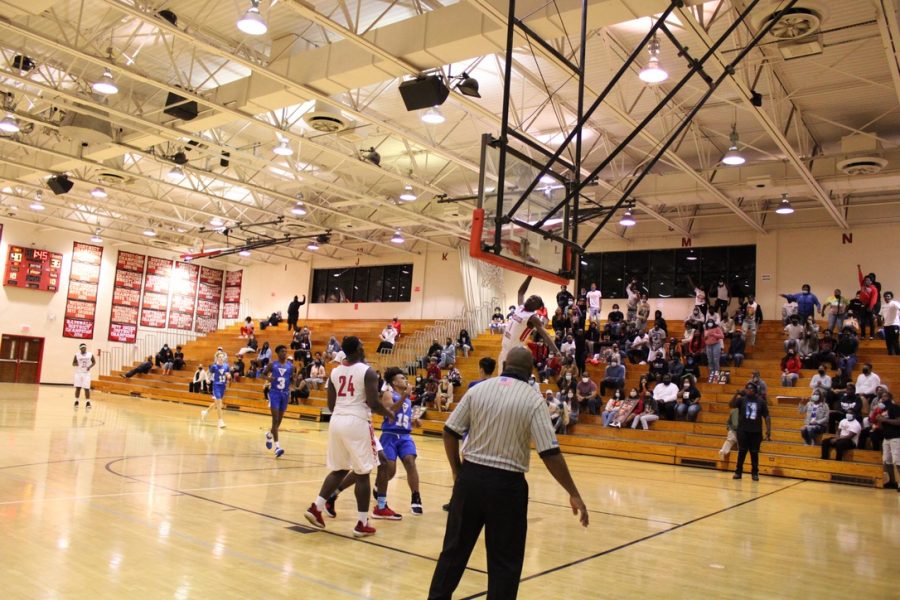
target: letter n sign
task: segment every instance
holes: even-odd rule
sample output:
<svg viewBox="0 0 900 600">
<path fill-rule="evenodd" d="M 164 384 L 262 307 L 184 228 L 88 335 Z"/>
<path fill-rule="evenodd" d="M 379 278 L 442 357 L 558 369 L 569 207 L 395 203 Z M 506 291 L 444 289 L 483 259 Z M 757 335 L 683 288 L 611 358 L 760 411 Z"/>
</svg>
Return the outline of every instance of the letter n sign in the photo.
<svg viewBox="0 0 900 600">
<path fill-rule="evenodd" d="M 842 236 L 842 244 L 846 245 L 847 244 L 852 244 L 853 242 L 853 234 L 851 233 L 843 233 Z"/>
<path fill-rule="evenodd" d="M 692 247 L 692 239 L 688 237 L 688 238 L 683 237 L 681 241 L 681 245 L 683 248 L 686 247 Z"/>
</svg>

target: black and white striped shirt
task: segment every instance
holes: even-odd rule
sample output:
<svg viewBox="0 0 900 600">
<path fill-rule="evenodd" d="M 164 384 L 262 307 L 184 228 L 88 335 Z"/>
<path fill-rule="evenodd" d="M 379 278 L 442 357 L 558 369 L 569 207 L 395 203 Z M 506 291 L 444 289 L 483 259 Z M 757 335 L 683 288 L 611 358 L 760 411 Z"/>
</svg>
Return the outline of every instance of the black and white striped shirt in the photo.
<svg viewBox="0 0 900 600">
<path fill-rule="evenodd" d="M 445 431 L 458 437 L 469 434 L 463 450 L 464 461 L 499 469 L 523 473 L 529 470 L 530 448 L 532 439 L 541 458 L 559 452 L 559 447 L 544 399 L 534 388 L 525 381 L 506 375 L 487 380 L 468 390 L 445 424 Z"/>
</svg>

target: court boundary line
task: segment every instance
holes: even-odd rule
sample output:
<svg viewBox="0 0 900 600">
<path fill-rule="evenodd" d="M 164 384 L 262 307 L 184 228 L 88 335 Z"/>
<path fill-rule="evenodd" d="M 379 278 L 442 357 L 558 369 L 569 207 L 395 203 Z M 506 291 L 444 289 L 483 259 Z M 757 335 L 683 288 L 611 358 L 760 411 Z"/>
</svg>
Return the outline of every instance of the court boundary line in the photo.
<svg viewBox="0 0 900 600">
<path fill-rule="evenodd" d="M 529 575 L 520 579 L 520 583 L 528 581 L 590 561 L 613 553 L 693 524 L 757 501 L 807 482 L 807 480 L 800 480 L 790 484 L 718 510 L 695 518 L 667 529 L 644 536 L 597 553 Z M 470 600 L 487 596 L 487 590 L 476 594 L 463 597 L 461 600 Z"/>
</svg>

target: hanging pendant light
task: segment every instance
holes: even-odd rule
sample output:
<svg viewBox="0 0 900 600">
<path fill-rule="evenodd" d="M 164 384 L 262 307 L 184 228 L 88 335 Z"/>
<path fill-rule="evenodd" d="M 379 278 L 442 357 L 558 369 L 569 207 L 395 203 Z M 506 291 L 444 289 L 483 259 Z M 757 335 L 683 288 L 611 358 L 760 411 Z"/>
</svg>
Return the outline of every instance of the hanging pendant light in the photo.
<svg viewBox="0 0 900 600">
<path fill-rule="evenodd" d="M 395 244 L 402 244 L 406 241 L 405 240 L 402 235 L 400 229 L 397 229 L 394 234 L 390 241 Z"/>
<path fill-rule="evenodd" d="M 619 224 L 625 227 L 631 227 L 637 224 L 635 220 L 631 209 L 629 207 L 625 212 L 619 222 Z"/>
<path fill-rule="evenodd" d="M 412 186 L 409 184 L 405 184 L 403 192 L 399 195 L 399 199 L 406 202 L 415 201 L 417 197 Z"/>
<path fill-rule="evenodd" d="M 792 214 L 794 210 L 788 198 L 788 194 L 783 192 L 779 206 L 775 210 L 776 214 L 787 215 Z"/>
<path fill-rule="evenodd" d="M 421 119 L 423 123 L 434 125 L 441 124 L 445 122 L 445 118 L 442 113 L 439 107 L 434 107 L 430 108 L 422 114 Z"/>
<path fill-rule="evenodd" d="M 274 153 L 279 156 L 290 156 L 293 154 L 293 150 L 288 139 L 282 139 L 279 143 L 273 150 Z"/>
<path fill-rule="evenodd" d="M 661 67 L 659 58 L 660 54 L 660 43 L 655 33 L 648 45 L 648 51 L 650 56 L 647 66 L 642 69 L 639 74 L 639 78 L 644 82 L 650 84 L 655 84 L 660 83 L 668 79 L 668 73 Z"/>
<path fill-rule="evenodd" d="M 241 18 L 237 22 L 237 26 L 239 30 L 248 35 L 258 36 L 266 34 L 268 30 L 267 24 L 260 14 L 259 5 L 259 0 L 251 0 L 251 5 Z"/>
<path fill-rule="evenodd" d="M 743 164 L 747 161 L 738 150 L 737 146 L 739 139 L 735 127 L 733 127 L 730 137 L 730 146 L 722 160 L 723 164 L 731 166 L 738 166 Z"/>
<path fill-rule="evenodd" d="M 20 129 L 18 122 L 14 115 L 7 113 L 5 117 L 0 121 L 0 133 L 8 134 L 12 134 L 19 133 Z"/>
<path fill-rule="evenodd" d="M 99 94 L 108 95 L 113 95 L 117 94 L 119 90 L 112 76 L 110 69 L 106 68 L 103 72 L 102 78 L 92 84 L 92 89 Z"/>
</svg>

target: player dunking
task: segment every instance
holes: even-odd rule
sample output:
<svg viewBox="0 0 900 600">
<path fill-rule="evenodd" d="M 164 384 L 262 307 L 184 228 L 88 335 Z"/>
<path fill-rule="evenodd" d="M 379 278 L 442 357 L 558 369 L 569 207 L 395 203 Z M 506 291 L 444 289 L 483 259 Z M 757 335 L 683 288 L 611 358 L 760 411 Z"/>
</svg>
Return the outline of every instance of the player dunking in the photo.
<svg viewBox="0 0 900 600">
<path fill-rule="evenodd" d="M 336 491 L 339 485 L 351 470 L 356 474 L 355 494 L 357 502 L 358 516 L 353 535 L 359 537 L 373 535 L 376 530 L 368 525 L 368 512 L 370 488 L 370 473 L 378 464 L 375 439 L 371 421 L 371 410 L 381 414 L 388 420 L 393 420 L 393 414 L 379 401 L 378 376 L 364 361 L 363 343 L 355 335 L 343 338 L 341 348 L 346 357 L 342 364 L 334 369 L 329 378 L 327 388 L 327 400 L 331 415 L 326 463 L 330 472 L 323 482 L 319 495 L 305 512 L 305 517 L 315 528 L 324 529 L 325 525 L 322 513 L 325 507 L 326 499 Z"/>
<path fill-rule="evenodd" d="M 532 278 L 528 276 L 518 291 L 518 307 L 510 316 L 503 336 L 501 350 L 498 359 L 498 364 L 502 370 L 508 352 L 513 348 L 526 345 L 533 330 L 539 334 L 552 353 L 557 355 L 561 354 L 553 339 L 544 328 L 540 318 L 534 313 L 544 305 L 542 298 L 537 295 L 531 295 L 526 301 L 525 294 Z"/>
<path fill-rule="evenodd" d="M 279 428 L 290 399 L 290 387 L 293 375 L 293 364 L 287 360 L 287 348 L 283 345 L 278 345 L 275 351 L 278 360 L 268 363 L 263 374 L 269 374 L 269 405 L 272 417 L 272 423 L 270 431 L 266 433 L 266 449 L 272 449 L 274 441 L 274 452 L 276 459 L 284 454 L 284 450 L 280 447 L 279 436 Z"/>
<path fill-rule="evenodd" d="M 91 379 L 90 370 L 97 364 L 94 355 L 87 352 L 87 345 L 83 343 L 79 345 L 79 352 L 74 356 L 72 364 L 76 369 L 74 380 L 75 395 L 74 408 L 77 410 L 79 406 L 79 398 L 81 389 L 84 389 L 85 395 L 85 408 L 88 409 L 92 408 L 90 399 Z"/>
<path fill-rule="evenodd" d="M 214 364 L 210 366 L 209 372 L 212 379 L 212 390 L 213 402 L 205 409 L 201 411 L 201 420 L 205 420 L 209 410 L 215 407 L 217 414 L 219 428 L 225 428 L 226 426 L 222 416 L 222 408 L 227 382 L 231 377 L 230 371 L 228 366 L 225 362 L 225 354 L 217 351 Z"/>
</svg>

